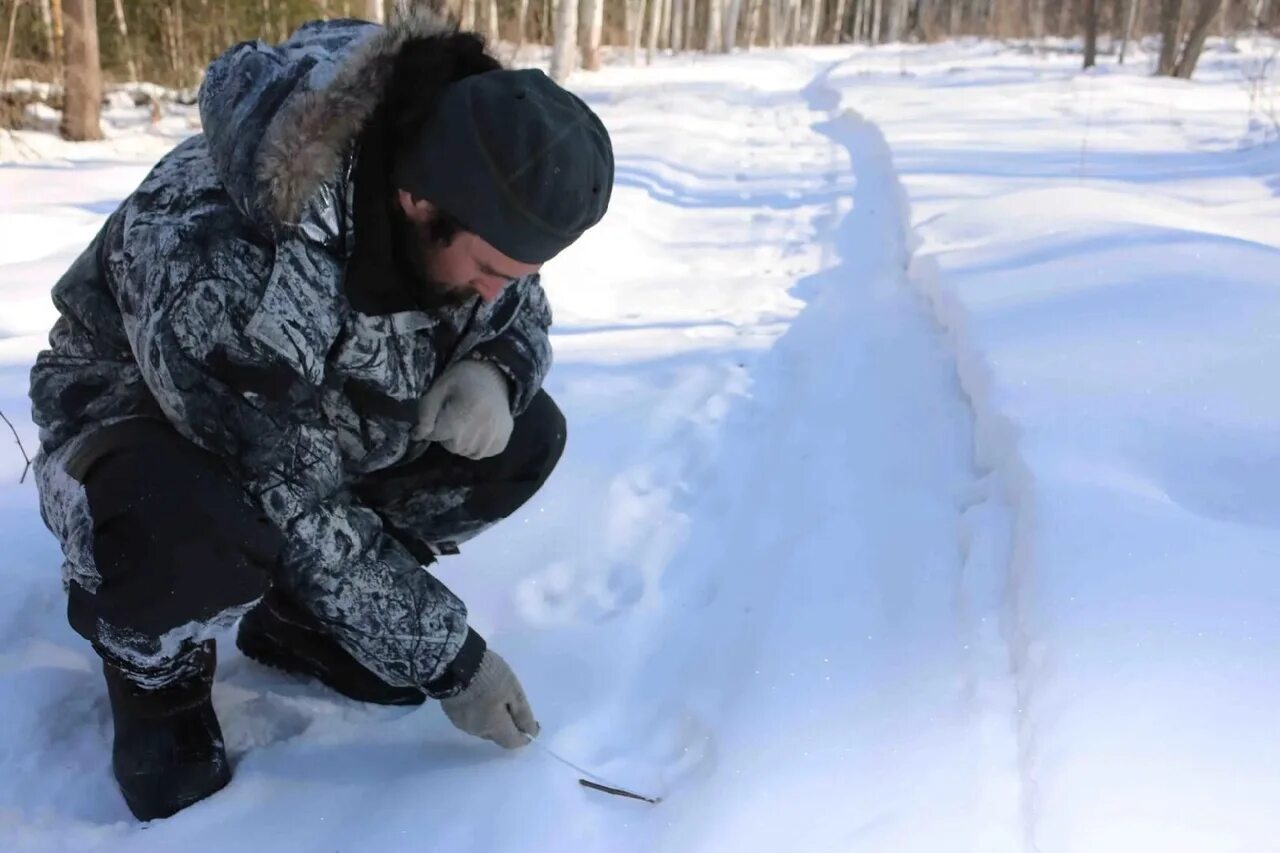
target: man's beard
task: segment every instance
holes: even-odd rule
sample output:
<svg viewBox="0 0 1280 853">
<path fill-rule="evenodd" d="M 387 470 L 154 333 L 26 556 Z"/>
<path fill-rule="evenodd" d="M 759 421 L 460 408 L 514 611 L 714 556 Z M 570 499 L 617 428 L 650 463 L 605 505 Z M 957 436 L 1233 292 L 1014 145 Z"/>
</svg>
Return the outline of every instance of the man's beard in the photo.
<svg viewBox="0 0 1280 853">
<path fill-rule="evenodd" d="M 430 274 L 429 262 L 434 252 L 449 246 L 460 230 L 456 221 L 437 210 L 427 224 L 420 224 L 409 219 L 399 205 L 392 205 L 393 243 L 397 266 L 410 274 L 415 282 L 414 297 L 425 308 L 455 307 L 470 301 L 474 294 L 470 288 L 453 286 L 437 280 Z"/>
</svg>

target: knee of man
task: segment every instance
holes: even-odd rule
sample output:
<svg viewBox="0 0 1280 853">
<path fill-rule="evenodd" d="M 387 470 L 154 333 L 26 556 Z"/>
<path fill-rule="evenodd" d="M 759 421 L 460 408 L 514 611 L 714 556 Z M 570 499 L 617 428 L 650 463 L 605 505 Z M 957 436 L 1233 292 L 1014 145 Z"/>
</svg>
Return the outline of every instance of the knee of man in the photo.
<svg viewBox="0 0 1280 853">
<path fill-rule="evenodd" d="M 527 464 L 539 483 L 544 482 L 555 468 L 563 453 L 566 444 L 567 426 L 565 416 L 551 397 L 545 390 L 540 390 L 526 410 L 517 420 L 514 435 L 519 435 L 521 441 L 527 442 Z"/>
</svg>

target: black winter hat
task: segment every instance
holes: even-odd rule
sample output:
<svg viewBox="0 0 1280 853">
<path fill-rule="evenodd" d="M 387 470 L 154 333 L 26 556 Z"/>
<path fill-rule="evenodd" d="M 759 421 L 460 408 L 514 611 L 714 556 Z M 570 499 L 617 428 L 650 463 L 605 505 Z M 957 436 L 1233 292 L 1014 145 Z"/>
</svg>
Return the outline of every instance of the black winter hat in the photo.
<svg viewBox="0 0 1280 853">
<path fill-rule="evenodd" d="M 586 104 L 538 70 L 500 70 L 470 76 L 448 86 L 433 118 L 425 123 L 409 146 L 398 153 L 394 177 L 398 187 L 439 207 L 508 256 L 523 263 L 540 264 L 558 254 L 603 217 L 609 202 L 614 176 L 614 162 L 610 139 L 604 125 Z"/>
</svg>

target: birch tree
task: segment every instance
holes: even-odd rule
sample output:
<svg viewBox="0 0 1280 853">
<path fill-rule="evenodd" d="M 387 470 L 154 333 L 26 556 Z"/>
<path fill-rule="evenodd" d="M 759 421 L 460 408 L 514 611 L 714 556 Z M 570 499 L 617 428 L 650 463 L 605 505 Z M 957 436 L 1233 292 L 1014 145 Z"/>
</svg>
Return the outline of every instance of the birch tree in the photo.
<svg viewBox="0 0 1280 853">
<path fill-rule="evenodd" d="M 844 24 L 848 9 L 848 0 L 837 0 L 836 6 L 833 17 L 829 24 L 826 39 L 829 43 L 836 44 L 841 43 L 843 34 Z"/>
<path fill-rule="evenodd" d="M 587 36 L 584 51 L 584 68 L 589 71 L 598 71 L 602 64 L 602 42 L 604 11 L 604 0 L 586 0 Z"/>
<path fill-rule="evenodd" d="M 798 14 L 800 0 L 780 0 L 781 8 L 779 26 L 779 45 L 790 45 L 795 43 L 796 21 Z"/>
<path fill-rule="evenodd" d="M 1098 21 L 1098 7 L 1097 0 L 1084 0 L 1084 8 L 1085 30 L 1083 67 L 1087 69 L 1096 66 Z"/>
<path fill-rule="evenodd" d="M 887 10 L 887 41 L 896 42 L 903 40 L 908 14 L 908 7 L 907 0 L 885 0 L 891 4 Z"/>
<path fill-rule="evenodd" d="M 755 48 L 759 32 L 762 14 L 761 15 L 762 0 L 749 0 L 749 6 L 747 14 L 746 45 L 748 50 Z"/>
<path fill-rule="evenodd" d="M 1033 38 L 1038 39 L 1043 38 L 1045 34 L 1046 18 L 1046 0 L 1031 0 L 1029 14 L 1029 23 L 1030 33 Z"/>
<path fill-rule="evenodd" d="M 736 44 L 736 40 L 742 9 L 742 0 L 728 0 L 725 12 L 723 24 L 722 50 L 726 53 L 732 52 Z"/>
<path fill-rule="evenodd" d="M 649 0 L 649 16 L 646 45 L 646 63 L 651 64 L 656 51 L 661 19 L 662 4 L 661 0 Z"/>
<path fill-rule="evenodd" d="M 485 26 L 484 35 L 487 42 L 491 44 L 496 44 L 500 37 L 500 23 L 497 0 L 486 0 L 486 5 Z"/>
<path fill-rule="evenodd" d="M 1222 7 L 1223 0 L 1200 0 L 1185 43 L 1182 48 L 1180 57 L 1173 71 L 1175 77 L 1188 79 L 1192 76 L 1211 26 Z"/>
<path fill-rule="evenodd" d="M 37 4 L 42 26 L 42 33 L 45 39 L 48 58 L 52 61 L 56 61 L 57 53 L 50 0 L 38 0 Z"/>
<path fill-rule="evenodd" d="M 1123 65 L 1129 43 L 1133 35 L 1134 27 L 1141 10 L 1141 0 L 1127 0 L 1127 11 L 1122 40 L 1118 56 L 1118 64 Z"/>
<path fill-rule="evenodd" d="M 818 37 L 822 23 L 822 17 L 824 9 L 824 0 L 811 0 L 810 5 L 806 38 L 806 44 L 812 45 L 817 43 Z M 901 0 L 905 5 L 906 0 Z"/>
<path fill-rule="evenodd" d="M 529 6 L 529 0 L 519 0 L 518 13 L 517 53 L 526 44 Z"/>
<path fill-rule="evenodd" d="M 626 34 L 630 55 L 630 61 L 634 65 L 639 64 L 639 53 L 643 38 L 643 28 L 645 8 L 645 0 L 625 0 L 626 24 Z"/>
<path fill-rule="evenodd" d="M 578 58 L 578 0 L 558 0 L 556 7 L 553 48 L 551 60 L 551 76 L 558 83 L 565 83 L 577 66 Z"/>
<path fill-rule="evenodd" d="M 1172 75 L 1177 62 L 1177 48 L 1179 27 L 1182 7 L 1182 0 L 1162 0 L 1159 23 L 1161 38 L 1161 47 L 1157 63 L 1157 74 L 1165 76 Z"/>
<path fill-rule="evenodd" d="M 51 15 L 55 49 L 52 57 L 58 69 L 58 74 L 62 73 L 65 62 L 65 36 L 63 0 L 50 0 Z"/>
<path fill-rule="evenodd" d="M 100 121 L 100 104 L 102 97 L 102 86 L 95 0 L 65 0 L 65 39 L 66 79 L 62 120 L 60 129 L 63 137 L 74 142 L 102 139 Z"/>
<path fill-rule="evenodd" d="M 707 0 L 708 12 L 705 46 L 706 52 L 721 52 L 724 42 L 722 30 L 723 18 L 723 0 Z"/>
</svg>

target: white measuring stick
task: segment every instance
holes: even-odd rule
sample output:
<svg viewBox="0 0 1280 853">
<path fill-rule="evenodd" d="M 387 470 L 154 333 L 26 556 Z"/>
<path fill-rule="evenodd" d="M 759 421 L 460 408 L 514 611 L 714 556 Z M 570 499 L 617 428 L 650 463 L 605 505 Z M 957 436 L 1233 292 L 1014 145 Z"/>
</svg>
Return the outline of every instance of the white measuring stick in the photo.
<svg viewBox="0 0 1280 853">
<path fill-rule="evenodd" d="M 652 803 L 660 802 L 663 798 L 650 796 L 616 784 L 576 764 L 560 755 L 533 737 L 529 740 L 547 755 L 555 760 L 581 774 L 589 779 L 615 791 L 625 793 Z"/>
</svg>

